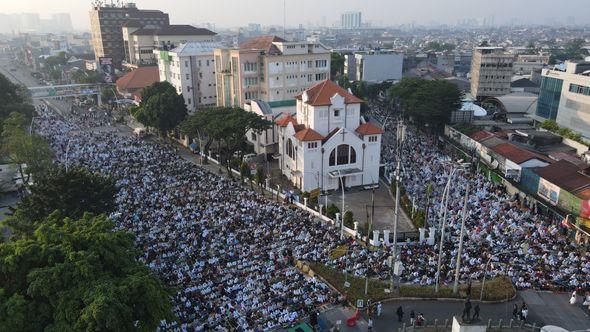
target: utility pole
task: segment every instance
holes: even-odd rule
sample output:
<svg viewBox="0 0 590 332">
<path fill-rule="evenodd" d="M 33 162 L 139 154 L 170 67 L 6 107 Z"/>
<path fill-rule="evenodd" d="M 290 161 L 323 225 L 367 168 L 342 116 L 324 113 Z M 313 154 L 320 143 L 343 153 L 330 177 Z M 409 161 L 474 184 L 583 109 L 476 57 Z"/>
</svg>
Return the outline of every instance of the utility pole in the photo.
<svg viewBox="0 0 590 332">
<path fill-rule="evenodd" d="M 396 156 L 397 162 L 395 178 L 396 187 L 395 200 L 395 205 L 393 237 L 392 257 L 391 270 L 391 279 L 390 290 L 393 294 L 394 286 L 394 280 L 397 276 L 394 277 L 395 273 L 395 266 L 398 260 L 397 256 L 397 232 L 399 217 L 400 194 L 401 176 L 401 165 L 402 145 L 405 138 L 405 127 L 401 119 L 397 124 L 396 135 Z"/>
<path fill-rule="evenodd" d="M 372 192 L 372 209 L 370 217 L 368 220 L 367 239 L 367 248 L 368 252 L 367 257 L 367 268 L 365 282 L 365 296 L 369 295 L 368 294 L 368 285 L 370 266 L 370 238 L 373 220 L 374 210 L 375 207 L 374 202 L 374 195 L 375 191 L 373 187 Z"/>
<path fill-rule="evenodd" d="M 468 181 L 465 193 L 463 209 L 462 214 L 462 218 L 460 234 L 460 238 L 456 264 L 455 277 L 453 289 L 453 294 L 457 294 L 458 289 L 458 285 L 460 272 L 461 258 L 463 243 L 464 230 L 465 226 L 468 197 L 470 188 L 470 184 Z"/>
</svg>

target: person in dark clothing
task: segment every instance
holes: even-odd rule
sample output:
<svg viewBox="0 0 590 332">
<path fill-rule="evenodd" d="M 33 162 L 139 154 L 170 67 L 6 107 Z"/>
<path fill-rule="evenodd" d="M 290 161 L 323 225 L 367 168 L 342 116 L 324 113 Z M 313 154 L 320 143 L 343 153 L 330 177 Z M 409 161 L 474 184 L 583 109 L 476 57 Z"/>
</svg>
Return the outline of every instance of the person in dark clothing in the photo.
<svg viewBox="0 0 590 332">
<path fill-rule="evenodd" d="M 512 313 L 513 319 L 519 319 L 519 312 L 518 305 L 515 303 L 513 307 L 513 309 Z"/>
<path fill-rule="evenodd" d="M 468 298 L 465 303 L 463 312 L 462 316 L 462 320 L 464 321 L 468 321 L 470 318 L 471 310 L 472 306 L 470 301 L 469 298 Z"/>
<path fill-rule="evenodd" d="M 399 306 L 397 309 L 396 313 L 398 318 L 398 322 L 402 322 L 404 314 L 402 306 Z"/>
<path fill-rule="evenodd" d="M 475 319 L 479 320 L 480 316 L 480 310 L 479 303 L 475 305 L 474 310 L 474 314 L 472 318 L 472 320 L 477 320 Z"/>
<path fill-rule="evenodd" d="M 415 322 L 415 318 L 416 318 L 415 314 L 413 310 L 411 310 L 410 315 L 410 325 L 413 326 Z"/>
</svg>

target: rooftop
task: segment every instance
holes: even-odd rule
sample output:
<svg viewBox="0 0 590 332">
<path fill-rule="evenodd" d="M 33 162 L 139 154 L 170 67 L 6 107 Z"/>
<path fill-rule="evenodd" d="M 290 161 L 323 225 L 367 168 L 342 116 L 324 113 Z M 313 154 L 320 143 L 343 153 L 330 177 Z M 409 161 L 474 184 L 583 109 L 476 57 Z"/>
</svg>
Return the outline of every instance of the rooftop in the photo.
<svg viewBox="0 0 590 332">
<path fill-rule="evenodd" d="M 133 89 L 141 89 L 146 87 L 154 83 L 159 81 L 159 71 L 157 66 L 148 66 L 144 67 L 140 67 L 126 74 L 120 78 L 116 82 L 117 90 L 121 91 Z"/>
<path fill-rule="evenodd" d="M 331 99 L 333 97 L 337 94 L 343 97 L 346 104 L 350 104 L 363 103 L 364 101 L 358 98 L 351 93 L 339 86 L 335 83 L 330 80 L 325 80 L 308 89 L 302 94 L 297 95 L 295 98 L 301 100 L 303 95 L 303 94 L 307 94 L 307 104 L 313 106 L 327 106 L 332 104 Z"/>
<path fill-rule="evenodd" d="M 276 36 L 270 35 L 268 36 L 262 36 L 251 39 L 239 45 L 239 48 L 244 49 L 253 49 L 262 50 L 271 55 L 279 55 L 283 53 L 272 43 L 279 42 L 286 42 L 286 40 Z"/>
<path fill-rule="evenodd" d="M 142 28 L 130 34 L 135 35 L 147 35 L 170 36 L 190 35 L 193 36 L 212 36 L 216 35 L 216 33 L 204 28 L 197 28 L 193 26 L 189 25 L 168 25 L 163 27 L 153 28 Z"/>
<path fill-rule="evenodd" d="M 384 133 L 383 129 L 380 128 L 373 124 L 369 122 L 362 124 L 356 129 L 356 132 L 362 135 L 373 135 L 382 134 Z"/>
<path fill-rule="evenodd" d="M 590 185 L 590 177 L 579 172 L 580 170 L 577 166 L 565 160 L 560 160 L 553 164 L 545 167 L 534 170 L 540 177 L 552 183 L 569 192 L 574 192 Z"/>
<path fill-rule="evenodd" d="M 319 141 L 324 139 L 324 137 L 320 134 L 310 128 L 306 128 L 306 129 L 301 130 L 296 133 L 295 136 L 299 141 Z"/>
<path fill-rule="evenodd" d="M 533 153 L 524 149 L 522 149 L 510 143 L 502 143 L 490 148 L 495 152 L 503 156 L 507 159 L 517 164 L 523 163 L 529 160 L 537 158 L 537 156 Z"/>
</svg>

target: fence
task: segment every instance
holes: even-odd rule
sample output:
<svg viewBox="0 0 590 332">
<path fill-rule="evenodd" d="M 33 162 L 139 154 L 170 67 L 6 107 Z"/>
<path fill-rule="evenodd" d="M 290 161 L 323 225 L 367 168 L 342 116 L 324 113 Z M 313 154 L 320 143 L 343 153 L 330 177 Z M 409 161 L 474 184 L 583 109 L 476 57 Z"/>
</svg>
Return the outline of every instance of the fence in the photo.
<svg viewBox="0 0 590 332">
<path fill-rule="evenodd" d="M 528 331 L 533 332 L 541 330 L 541 326 L 537 326 L 535 323 L 531 324 L 528 324 L 523 321 L 515 321 L 511 318 L 507 325 L 502 318 L 494 322 L 491 318 L 485 324 L 485 330 L 490 332 L 511 331 Z M 452 327 L 452 320 L 448 319 L 444 320 L 444 322 L 439 322 L 439 320 L 435 319 L 432 324 L 428 324 L 421 326 L 410 325 L 408 326 L 404 323 L 401 328 L 398 328 L 398 332 L 408 332 L 419 331 L 423 332 L 432 331 L 451 331 Z"/>
</svg>

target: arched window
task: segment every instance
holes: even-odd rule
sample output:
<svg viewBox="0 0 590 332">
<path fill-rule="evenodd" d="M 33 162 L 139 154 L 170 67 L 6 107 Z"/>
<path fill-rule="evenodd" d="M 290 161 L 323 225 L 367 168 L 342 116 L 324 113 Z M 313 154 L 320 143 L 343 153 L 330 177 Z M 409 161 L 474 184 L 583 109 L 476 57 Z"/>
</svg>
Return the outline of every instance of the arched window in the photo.
<svg viewBox="0 0 590 332">
<path fill-rule="evenodd" d="M 290 138 L 287 140 L 286 149 L 286 154 L 292 159 L 294 159 L 294 150 L 292 140 Z"/>
<path fill-rule="evenodd" d="M 340 165 L 344 165 L 354 163 L 356 163 L 356 153 L 355 149 L 351 146 L 346 144 L 342 144 L 337 147 L 331 151 L 329 159 L 329 165 L 331 166 Z"/>
</svg>

